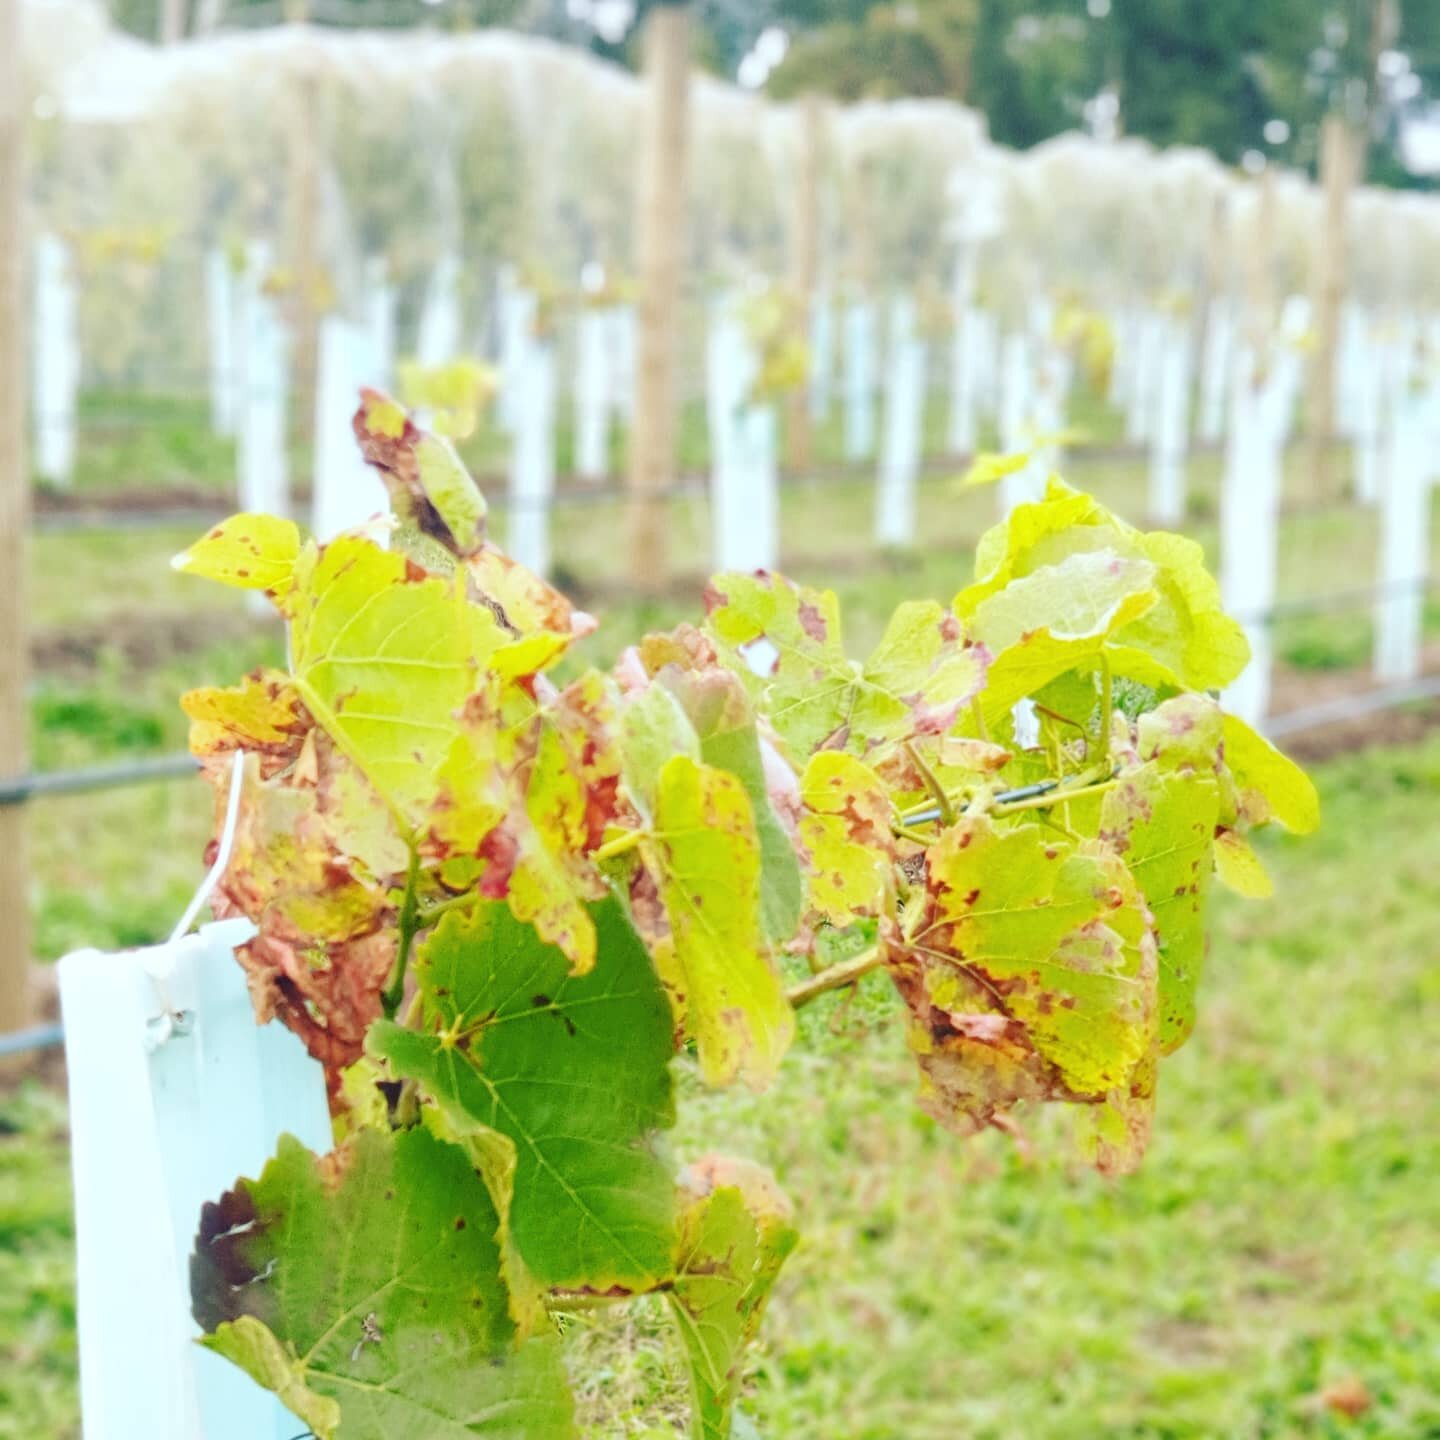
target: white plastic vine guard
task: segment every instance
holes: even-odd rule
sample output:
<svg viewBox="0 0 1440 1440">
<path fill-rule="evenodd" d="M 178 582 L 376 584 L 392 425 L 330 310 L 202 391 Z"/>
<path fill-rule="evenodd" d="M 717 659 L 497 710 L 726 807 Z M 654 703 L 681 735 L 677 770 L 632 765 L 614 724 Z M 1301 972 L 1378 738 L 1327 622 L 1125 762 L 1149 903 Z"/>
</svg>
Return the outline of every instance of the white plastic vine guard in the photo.
<svg viewBox="0 0 1440 1440">
<path fill-rule="evenodd" d="M 202 1203 L 217 1198 L 241 1176 L 256 1177 L 287 1130 L 317 1152 L 332 1146 L 323 1074 L 296 1037 L 276 1023 L 256 1026 L 244 975 L 232 951 L 254 933 L 249 921 L 229 919 L 160 946 L 119 953 L 80 950 L 60 960 L 59 979 L 68 1066 L 77 1254 L 77 1305 L 84 1440 L 290 1440 L 305 1427 L 240 1370 L 193 1343 L 199 1332 L 189 1313 L 189 1259 Z"/>
</svg>

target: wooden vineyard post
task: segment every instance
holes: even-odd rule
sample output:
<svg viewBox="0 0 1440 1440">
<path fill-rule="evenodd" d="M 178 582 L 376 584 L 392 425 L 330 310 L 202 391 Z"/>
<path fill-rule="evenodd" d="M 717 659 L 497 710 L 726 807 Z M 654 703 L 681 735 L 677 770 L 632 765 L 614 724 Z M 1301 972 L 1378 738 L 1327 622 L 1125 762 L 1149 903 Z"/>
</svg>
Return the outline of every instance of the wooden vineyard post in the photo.
<svg viewBox="0 0 1440 1440">
<path fill-rule="evenodd" d="M 791 257 L 791 278 L 794 338 L 808 344 L 817 293 L 819 253 L 819 226 L 823 112 L 819 97 L 809 94 L 799 104 L 799 145 Z M 813 466 L 813 433 L 808 388 L 796 386 L 786 399 L 786 461 L 791 473 L 807 474 Z"/>
<path fill-rule="evenodd" d="M 159 38 L 162 45 L 173 45 L 184 39 L 186 8 L 185 0 L 161 0 L 159 23 Z"/>
<path fill-rule="evenodd" d="M 30 526 L 30 495 L 25 442 L 25 393 L 28 322 L 24 280 L 24 116 L 20 67 L 19 0 L 0 0 L 0 625 L 6 638 L 6 658 L 0 666 L 0 778 L 22 775 L 28 767 L 28 664 L 27 543 Z M 26 820 L 23 805 L 0 806 L 0 1034 L 19 1029 L 31 1020 L 30 931 L 26 859 Z"/>
<path fill-rule="evenodd" d="M 1333 112 L 1324 118 L 1321 133 L 1320 175 L 1323 195 L 1324 213 L 1317 256 L 1315 294 L 1316 348 L 1310 372 L 1308 427 L 1313 455 L 1313 479 L 1318 494 L 1328 497 L 1332 493 L 1333 449 L 1336 432 L 1337 355 L 1342 307 L 1346 285 L 1349 195 L 1355 176 L 1353 133 L 1343 114 Z"/>
<path fill-rule="evenodd" d="M 644 589 L 659 590 L 666 576 L 666 487 L 673 483 L 676 453 L 680 278 L 685 249 L 690 37 L 690 13 L 685 5 L 660 5 L 649 16 L 645 41 L 647 105 L 641 149 L 638 238 L 639 304 L 635 416 L 630 438 L 628 525 L 629 578 Z"/>
</svg>

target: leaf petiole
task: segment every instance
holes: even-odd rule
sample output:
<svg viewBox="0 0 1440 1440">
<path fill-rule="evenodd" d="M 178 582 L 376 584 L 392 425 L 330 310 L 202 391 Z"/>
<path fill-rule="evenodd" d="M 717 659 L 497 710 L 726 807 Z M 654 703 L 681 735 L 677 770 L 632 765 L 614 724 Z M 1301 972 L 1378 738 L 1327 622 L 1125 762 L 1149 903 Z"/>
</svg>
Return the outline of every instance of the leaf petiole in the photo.
<svg viewBox="0 0 1440 1440">
<path fill-rule="evenodd" d="M 476 898 L 475 891 L 468 891 L 418 909 L 416 917 L 417 921 L 417 931 L 429 928 L 450 911 L 472 903 Z"/>
<path fill-rule="evenodd" d="M 646 837 L 647 832 L 643 830 L 632 830 L 623 832 L 599 846 L 592 854 L 592 859 L 597 862 L 602 862 L 623 854 L 639 845 Z"/>
<path fill-rule="evenodd" d="M 419 922 L 418 889 L 420 862 L 418 847 L 412 845 L 410 849 L 405 888 L 397 923 L 399 941 L 395 963 L 381 999 L 386 1019 L 393 1019 L 403 998 L 406 974 L 414 936 L 421 927 Z"/>
<path fill-rule="evenodd" d="M 904 748 L 907 755 L 919 773 L 939 812 L 941 821 L 947 826 L 954 823 L 955 813 L 951 800 L 935 772 L 920 754 L 912 742 L 906 741 Z"/>
<path fill-rule="evenodd" d="M 787 990 L 786 997 L 792 1008 L 798 1009 L 823 993 L 852 984 L 883 963 L 882 947 L 876 946 L 818 972 L 807 980 L 798 983 Z"/>
</svg>

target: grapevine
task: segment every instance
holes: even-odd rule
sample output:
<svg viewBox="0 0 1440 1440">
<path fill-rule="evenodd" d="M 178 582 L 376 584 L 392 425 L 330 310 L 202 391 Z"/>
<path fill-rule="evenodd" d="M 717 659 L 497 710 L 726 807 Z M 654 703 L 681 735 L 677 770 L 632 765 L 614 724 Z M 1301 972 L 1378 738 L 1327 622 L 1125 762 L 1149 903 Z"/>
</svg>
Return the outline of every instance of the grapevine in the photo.
<svg viewBox="0 0 1440 1440">
<path fill-rule="evenodd" d="M 697 623 L 641 638 L 608 673 L 581 667 L 577 646 L 594 622 L 487 539 L 485 501 L 446 440 L 426 434 L 390 399 L 366 391 L 354 423 L 360 449 L 386 481 L 395 520 L 383 543 L 361 530 L 319 545 L 277 517 L 236 515 L 176 558 L 179 569 L 268 595 L 288 626 L 288 667 L 184 696 L 193 749 L 223 798 L 236 751 L 244 751 L 244 802 L 216 908 L 252 920 L 256 934 L 240 951 L 259 1018 L 290 1026 L 326 1070 L 336 1144 L 318 1157 L 287 1136 L 268 1165 L 204 1208 L 192 1263 L 194 1309 L 206 1343 L 269 1388 L 318 1436 L 563 1437 L 577 1433 L 555 1314 L 659 1293 L 673 1312 L 691 1372 L 694 1440 L 729 1437 L 746 1354 L 796 1232 L 792 1206 L 767 1172 L 745 1161 L 703 1155 L 677 1173 L 662 1140 L 675 1121 L 675 1070 L 690 1065 L 707 1085 L 768 1086 L 795 1038 L 795 1012 L 884 969 L 894 986 L 924 1110 L 958 1134 L 1014 1125 L 1015 1111 L 1049 1100 L 1072 1106 L 1085 1155 L 1107 1173 L 1137 1165 L 1150 1135 L 1160 1062 L 1191 1034 L 1212 881 L 1256 897 L 1270 888 L 1249 834 L 1272 821 L 1300 833 L 1319 823 L 1315 792 L 1301 770 L 1209 696 L 1237 677 L 1249 653 L 1192 541 L 1134 529 L 1059 480 L 980 540 L 974 577 L 950 603 L 903 603 L 868 659 L 847 657 L 836 596 L 766 573 L 716 576 Z"/>
</svg>

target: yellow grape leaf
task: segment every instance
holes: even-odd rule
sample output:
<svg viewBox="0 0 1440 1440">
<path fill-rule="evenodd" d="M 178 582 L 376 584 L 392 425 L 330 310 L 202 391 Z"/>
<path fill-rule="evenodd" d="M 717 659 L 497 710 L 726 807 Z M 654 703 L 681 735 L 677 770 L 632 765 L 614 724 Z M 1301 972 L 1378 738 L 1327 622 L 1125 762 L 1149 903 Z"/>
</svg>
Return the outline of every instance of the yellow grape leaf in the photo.
<svg viewBox="0 0 1440 1440">
<path fill-rule="evenodd" d="M 308 711 L 376 787 L 406 836 L 423 824 L 436 792 L 436 771 L 452 749 L 456 713 L 479 686 L 481 672 L 501 648 L 502 635 L 490 609 L 471 603 L 458 583 L 420 572 L 405 556 L 385 551 L 361 536 L 343 535 L 324 548 L 291 599 L 290 647 L 293 682 Z"/>
<path fill-rule="evenodd" d="M 282 611 L 292 586 L 301 549 L 300 532 L 294 522 L 266 514 L 240 513 L 218 524 L 199 540 L 173 558 L 171 564 L 178 571 L 217 581 L 238 588 L 264 591 Z"/>
<path fill-rule="evenodd" d="M 1262 862 L 1245 837 L 1233 830 L 1221 829 L 1215 838 L 1215 861 L 1217 878 L 1231 891 L 1247 898 L 1265 899 L 1274 896 L 1273 884 Z"/>
<path fill-rule="evenodd" d="M 1238 717 L 1226 713 L 1224 721 L 1225 764 L 1233 776 L 1241 795 L 1242 812 L 1251 823 L 1258 824 L 1274 819 L 1296 834 L 1309 834 L 1318 827 L 1320 820 L 1319 799 L 1313 783 L 1299 766 Z"/>
<path fill-rule="evenodd" d="M 724 1085 L 739 1077 L 758 1090 L 770 1083 L 793 1036 L 794 1016 L 763 944 L 761 920 L 760 851 L 750 801 L 739 778 L 677 754 L 662 768 L 656 794 L 654 830 L 642 849 L 648 865 L 656 876 L 673 946 L 669 982 L 682 988 L 675 1001 L 697 1046 L 702 1077 L 711 1085 Z"/>
<path fill-rule="evenodd" d="M 1002 479 L 1023 470 L 1032 459 L 1032 451 L 1011 453 L 979 452 L 965 473 L 958 482 L 959 488 L 977 488 L 997 483 Z"/>
</svg>

